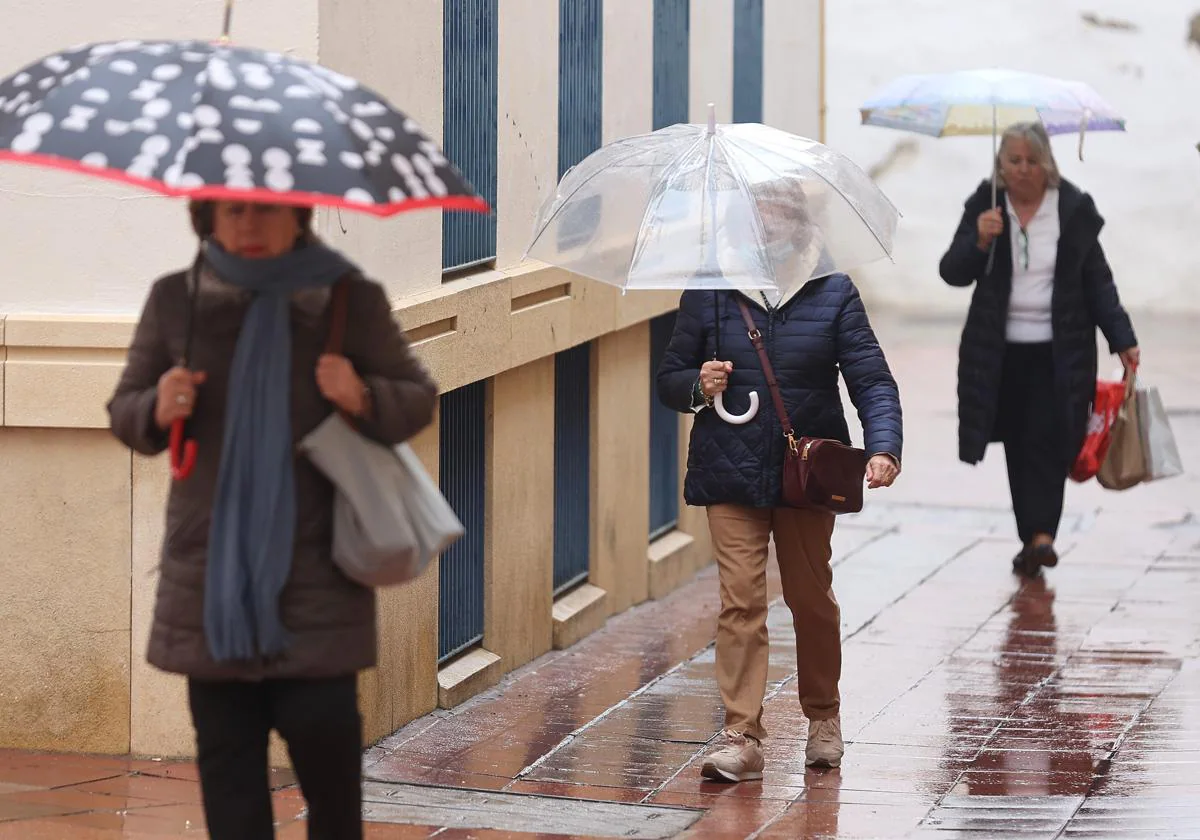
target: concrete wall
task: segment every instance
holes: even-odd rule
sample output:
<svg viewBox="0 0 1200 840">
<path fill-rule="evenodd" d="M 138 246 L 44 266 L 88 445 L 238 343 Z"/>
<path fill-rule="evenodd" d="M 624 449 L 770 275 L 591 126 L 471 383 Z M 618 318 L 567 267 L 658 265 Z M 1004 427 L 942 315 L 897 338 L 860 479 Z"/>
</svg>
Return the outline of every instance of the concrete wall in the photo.
<svg viewBox="0 0 1200 840">
<path fill-rule="evenodd" d="M 321 230 L 389 286 L 398 316 L 444 392 L 486 378 L 490 399 L 485 630 L 482 646 L 440 669 L 437 661 L 437 564 L 415 583 L 379 593 L 380 660 L 359 679 L 368 738 L 375 739 L 439 705 L 452 705 L 556 646 L 567 646 L 623 609 L 672 590 L 710 560 L 704 513 L 681 507 L 679 528 L 648 544 L 649 319 L 676 306 L 676 293 L 618 294 L 614 289 L 520 260 L 535 209 L 554 186 L 557 164 L 557 73 L 555 0 L 503 0 L 501 26 L 499 253 L 496 267 L 445 283 L 440 270 L 440 216 L 426 212 L 381 223 L 348 214 L 321 214 Z M 154 671 L 144 663 L 168 479 L 165 460 L 134 457 L 108 435 L 103 407 L 118 376 L 150 278 L 187 262 L 193 248 L 180 204 L 50 173 L 5 167 L 0 200 L 0 248 L 9 259 L 0 290 L 0 519 L 6 574 L 0 581 L 0 634 L 14 642 L 0 649 L 0 747 L 185 756 L 193 751 L 181 679 Z M 438 4 L 409 0 L 257 0 L 240 6 L 234 35 L 309 56 L 363 79 L 397 101 L 436 136 L 441 122 L 441 16 Z M 555 601 L 551 596 L 554 353 L 594 340 L 591 581 Z M 134 35 L 211 33 L 219 21 L 220 2 L 158 2 L 87 5 L 36 13 L 53 34 L 0 32 L 6 71 L 65 42 Z M 605 5 L 604 135 L 607 140 L 651 129 L 651 5 L 610 0 Z M 821 101 L 812 66 L 765 93 L 767 116 L 815 134 Z M 804 30 L 796 37 L 767 33 L 768 72 L 796 74 L 791 46 L 814 38 L 818 5 L 807 0 L 808 21 L 784 0 L 768 0 L 768 25 Z M 731 54 L 727 0 L 694 9 L 693 54 Z M 413 443 L 432 473 L 439 471 L 437 423 Z M 727 91 L 732 70 L 728 62 L 702 71 L 703 84 Z M 405 50 L 394 50 L 388 32 L 405 31 Z M 681 418 L 681 454 L 685 453 L 689 418 Z"/>
<path fill-rule="evenodd" d="M 942 286 L 936 267 L 960 218 L 963 201 L 991 171 L 991 141 L 985 137 L 934 139 L 859 125 L 858 105 L 891 78 L 906 73 L 1000 66 L 1086 81 L 1127 118 L 1127 133 L 1088 134 L 1083 163 L 1077 159 L 1077 135 L 1055 138 L 1053 145 L 1062 173 L 1093 195 L 1108 224 L 1101 236 L 1124 300 L 1131 308 L 1196 312 L 1194 238 L 1200 227 L 1200 156 L 1200 110 L 1186 104 L 1188 93 L 1200 87 L 1200 48 L 1187 42 L 1189 20 L 1200 8 L 1194 0 L 1007 0 L 991 3 L 926 0 L 920 3 L 879 3 L 872 0 L 843 0 L 828 4 L 828 59 L 829 142 L 867 167 L 882 167 L 878 182 L 904 213 L 898 234 L 895 266 L 880 262 L 856 276 L 872 300 L 909 309 L 957 313 L 965 311 L 968 295 Z M 1116 23 L 1096 26 L 1084 17 Z"/>
</svg>

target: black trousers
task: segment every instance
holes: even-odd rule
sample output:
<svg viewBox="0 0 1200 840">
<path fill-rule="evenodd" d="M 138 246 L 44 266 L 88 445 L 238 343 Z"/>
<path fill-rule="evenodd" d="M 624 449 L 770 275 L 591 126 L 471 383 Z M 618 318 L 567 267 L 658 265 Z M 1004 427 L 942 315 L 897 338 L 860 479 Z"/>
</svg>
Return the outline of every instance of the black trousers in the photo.
<svg viewBox="0 0 1200 840">
<path fill-rule="evenodd" d="M 1004 445 L 1011 496 L 1019 538 L 1027 546 L 1037 533 L 1056 537 L 1062 514 L 1065 488 L 1069 467 L 1065 462 L 1065 420 L 1060 416 L 1059 401 L 1056 396 L 1054 363 L 1052 345 L 1048 342 L 1035 344 L 1007 344 L 1004 358 L 998 417 L 998 434 Z"/>
<path fill-rule="evenodd" d="M 260 683 L 188 680 L 189 701 L 196 734 L 204 810 L 210 836 L 214 840 L 272 840 L 274 827 L 268 772 L 268 736 L 273 728 L 285 739 L 297 779 L 308 805 L 308 837 L 312 840 L 360 840 L 363 836 L 361 813 L 361 720 L 358 712 L 356 679 L 353 675 L 329 679 L 307 680 L 268 680 Z"/>
</svg>

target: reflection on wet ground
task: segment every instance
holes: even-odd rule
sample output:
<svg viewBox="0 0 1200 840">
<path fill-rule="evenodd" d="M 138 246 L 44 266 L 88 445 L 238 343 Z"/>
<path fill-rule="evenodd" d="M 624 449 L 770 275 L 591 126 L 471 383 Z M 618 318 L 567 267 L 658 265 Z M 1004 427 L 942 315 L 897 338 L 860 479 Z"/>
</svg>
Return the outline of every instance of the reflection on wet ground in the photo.
<svg viewBox="0 0 1200 840">
<path fill-rule="evenodd" d="M 838 585 L 845 625 L 844 722 L 850 745 L 841 771 L 807 773 L 802 763 L 805 723 L 792 690 L 791 627 L 781 604 L 771 610 L 772 668 L 767 714 L 767 770 L 763 782 L 727 788 L 700 780 L 697 761 L 721 723 L 709 646 L 717 602 L 712 572 L 667 600 L 625 616 L 573 650 L 544 660 L 489 697 L 480 698 L 455 713 L 416 723 L 371 751 L 367 760 L 371 778 L 703 809 L 705 814 L 684 837 L 1200 837 L 1200 610 L 1200 528 L 1130 527 L 1129 517 L 1075 517 L 1066 524 L 1063 564 L 1046 579 L 1022 583 L 1007 573 L 1007 519 L 999 512 L 967 508 L 917 509 L 900 505 L 844 522 L 837 535 Z"/>
<path fill-rule="evenodd" d="M 970 508 L 927 509 L 894 504 L 841 524 L 835 538 L 845 640 L 844 727 L 849 745 L 841 771 L 812 772 L 802 766 L 806 725 L 793 692 L 792 626 L 780 602 L 771 610 L 772 661 L 767 706 L 767 769 L 763 782 L 724 787 L 700 780 L 698 761 L 722 723 L 710 645 L 718 602 L 712 569 L 672 596 L 624 614 L 571 650 L 551 654 L 511 677 L 502 687 L 457 709 L 415 722 L 367 752 L 364 763 L 377 798 L 385 802 L 388 783 L 443 786 L 479 792 L 463 799 L 474 813 L 452 827 L 373 823 L 370 838 L 593 836 L 555 832 L 557 814 L 577 831 L 592 801 L 697 809 L 703 814 L 679 836 L 713 838 L 1200 837 L 1200 609 L 1200 525 L 1185 521 L 1160 529 L 1131 515 L 1074 517 L 1062 538 L 1063 562 L 1047 579 L 1021 583 L 1007 572 L 1007 517 L 1002 512 Z M 0 752 L 0 838 L 91 838 L 204 836 L 193 766 L 186 764 Z M 547 815 L 537 834 L 488 829 L 488 791 L 535 795 Z M 284 773 L 275 798 L 283 837 L 303 837 L 302 800 Z M 595 834 L 620 834 L 623 810 L 608 808 Z M 423 822 L 421 807 L 382 809 L 379 818 Z M 564 809 L 540 797 L 566 797 L 579 803 Z M 655 818 L 641 810 L 642 829 Z"/>
</svg>

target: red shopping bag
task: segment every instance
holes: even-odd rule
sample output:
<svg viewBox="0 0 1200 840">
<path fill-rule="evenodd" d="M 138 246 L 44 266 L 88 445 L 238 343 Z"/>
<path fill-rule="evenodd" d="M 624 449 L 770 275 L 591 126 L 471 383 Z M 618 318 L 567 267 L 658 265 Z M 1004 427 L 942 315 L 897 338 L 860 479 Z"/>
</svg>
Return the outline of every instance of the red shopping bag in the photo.
<svg viewBox="0 0 1200 840">
<path fill-rule="evenodd" d="M 1113 426 L 1126 395 L 1126 383 L 1099 380 L 1084 442 L 1070 473 L 1070 478 L 1077 482 L 1085 482 L 1095 477 L 1106 458 L 1111 443 Z"/>
</svg>

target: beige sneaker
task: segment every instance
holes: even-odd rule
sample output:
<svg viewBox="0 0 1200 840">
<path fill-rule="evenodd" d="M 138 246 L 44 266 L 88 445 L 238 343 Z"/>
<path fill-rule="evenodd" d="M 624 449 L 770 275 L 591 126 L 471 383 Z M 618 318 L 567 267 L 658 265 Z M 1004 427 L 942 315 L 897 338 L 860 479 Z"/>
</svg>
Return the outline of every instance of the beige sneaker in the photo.
<svg viewBox="0 0 1200 840">
<path fill-rule="evenodd" d="M 839 715 L 826 720 L 810 720 L 806 750 L 806 764 L 811 767 L 839 768 L 844 751 L 844 746 Z"/>
<path fill-rule="evenodd" d="M 708 756 L 703 763 L 701 774 L 704 778 L 721 782 L 737 782 L 762 779 L 764 766 L 763 754 L 758 742 L 752 738 L 739 733 L 724 732 L 725 745 Z"/>
</svg>

